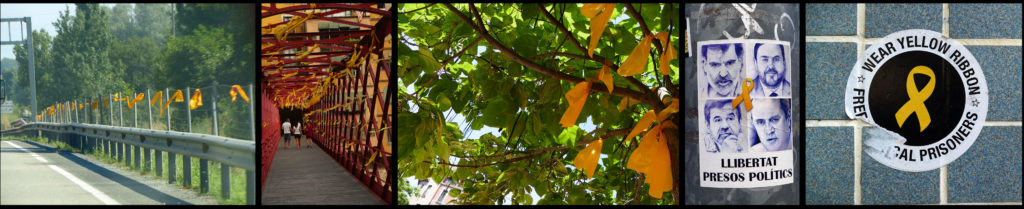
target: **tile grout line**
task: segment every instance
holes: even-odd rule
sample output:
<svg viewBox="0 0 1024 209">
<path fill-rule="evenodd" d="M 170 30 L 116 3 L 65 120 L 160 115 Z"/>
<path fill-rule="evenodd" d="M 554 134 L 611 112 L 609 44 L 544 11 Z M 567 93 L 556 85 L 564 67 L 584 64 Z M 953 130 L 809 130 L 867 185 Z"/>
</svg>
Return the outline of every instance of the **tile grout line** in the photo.
<svg viewBox="0 0 1024 209">
<path fill-rule="evenodd" d="M 854 174 L 854 200 L 853 205 L 862 205 L 862 198 L 861 175 L 861 168 L 862 164 L 861 162 L 862 154 L 861 156 L 862 126 L 858 123 L 854 123 Z"/>
<path fill-rule="evenodd" d="M 857 45 L 857 54 L 858 60 L 862 60 L 865 48 L 864 44 L 866 21 L 865 23 L 866 13 L 865 15 L 866 5 L 863 3 L 858 3 L 857 6 L 857 35 L 855 36 Z"/>
<path fill-rule="evenodd" d="M 939 204 L 942 205 L 948 204 L 948 184 L 947 186 L 948 178 L 948 164 L 941 167 L 940 166 L 939 185 Z"/>
<path fill-rule="evenodd" d="M 939 204 L 941 205 L 948 204 L 948 184 L 947 186 L 948 178 L 948 165 L 944 165 L 940 167 L 939 184 Z M 948 3 L 942 3 L 942 29 L 941 33 L 943 38 L 951 38 L 950 36 L 948 18 L 949 20 L 949 7 Z"/>
<path fill-rule="evenodd" d="M 950 38 L 949 31 L 949 26 L 948 22 L 949 16 L 949 10 L 948 3 L 943 3 L 942 6 L 942 36 L 945 38 Z"/>
<path fill-rule="evenodd" d="M 854 195 L 853 205 L 862 205 L 861 171 L 861 147 L 862 139 L 861 132 L 862 132 L 860 123 L 854 122 L 854 143 L 854 191 L 853 195 Z M 856 37 L 857 43 L 857 56 L 858 60 L 862 60 L 865 48 L 864 42 L 865 32 L 866 5 L 863 3 L 859 3 L 856 5 L 857 13 L 857 33 Z"/>
</svg>

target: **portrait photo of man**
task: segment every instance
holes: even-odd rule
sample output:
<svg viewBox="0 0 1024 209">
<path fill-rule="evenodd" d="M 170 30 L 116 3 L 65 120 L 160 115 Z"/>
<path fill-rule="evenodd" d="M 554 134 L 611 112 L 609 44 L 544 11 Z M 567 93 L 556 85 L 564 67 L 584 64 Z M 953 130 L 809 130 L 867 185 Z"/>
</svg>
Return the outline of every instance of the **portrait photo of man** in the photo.
<svg viewBox="0 0 1024 209">
<path fill-rule="evenodd" d="M 742 115 L 739 107 L 733 108 L 731 104 L 731 100 L 726 99 L 724 100 L 708 100 L 704 106 L 705 128 L 705 138 L 702 143 L 704 144 L 705 152 L 716 153 L 722 152 L 727 153 L 737 153 L 745 150 L 743 139 L 740 135 L 742 131 L 741 125 Z"/>
<path fill-rule="evenodd" d="M 787 74 L 787 70 L 788 66 L 786 60 L 783 44 L 765 43 L 757 43 L 754 47 L 754 64 L 755 70 L 754 87 L 751 92 L 751 96 L 760 97 L 787 97 L 791 96 L 791 86 Z"/>
<path fill-rule="evenodd" d="M 724 44 L 715 44 L 703 45 L 701 48 L 700 64 L 703 70 L 704 84 L 701 84 L 702 92 L 707 92 L 705 96 L 712 97 L 723 97 L 730 98 L 735 97 L 739 94 L 738 90 L 741 82 L 743 82 L 743 46 L 739 43 L 726 43 Z"/>
<path fill-rule="evenodd" d="M 771 152 L 792 149 L 791 139 L 792 119 L 790 111 L 790 99 L 758 98 L 753 99 L 755 105 L 748 115 L 750 115 L 750 133 L 751 152 Z"/>
</svg>

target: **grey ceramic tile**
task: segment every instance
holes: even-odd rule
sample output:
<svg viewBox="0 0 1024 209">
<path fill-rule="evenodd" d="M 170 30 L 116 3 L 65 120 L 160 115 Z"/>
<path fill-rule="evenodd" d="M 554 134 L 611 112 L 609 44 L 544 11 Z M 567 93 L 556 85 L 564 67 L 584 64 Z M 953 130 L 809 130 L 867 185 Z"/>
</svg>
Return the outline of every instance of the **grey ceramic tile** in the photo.
<svg viewBox="0 0 1024 209">
<path fill-rule="evenodd" d="M 856 4 L 806 4 L 806 18 L 807 30 L 806 35 L 813 36 L 836 35 L 856 35 Z"/>
<path fill-rule="evenodd" d="M 1009 38 L 1020 39 L 1022 31 L 1022 8 L 1021 4 L 949 4 L 949 21 L 950 37 L 955 38 L 989 39 L 994 38 Z"/>
<path fill-rule="evenodd" d="M 1022 130 L 1020 126 L 1010 127 L 994 127 L 990 126 L 984 128 L 978 140 L 972 145 L 970 149 L 954 162 L 948 165 L 949 179 L 948 177 L 949 203 L 1002 202 L 1021 202 L 1022 181 L 1021 148 Z"/>
<path fill-rule="evenodd" d="M 805 197 L 807 205 L 820 205 L 853 204 L 853 178 L 854 170 L 853 127 L 811 127 L 806 130 L 805 143 L 807 147 L 806 152 L 806 184 Z"/>
<path fill-rule="evenodd" d="M 866 4 L 865 13 L 865 35 L 868 37 L 883 37 L 891 33 L 903 30 L 912 29 L 926 29 L 941 32 L 942 26 L 942 8 L 941 4 Z"/>
</svg>

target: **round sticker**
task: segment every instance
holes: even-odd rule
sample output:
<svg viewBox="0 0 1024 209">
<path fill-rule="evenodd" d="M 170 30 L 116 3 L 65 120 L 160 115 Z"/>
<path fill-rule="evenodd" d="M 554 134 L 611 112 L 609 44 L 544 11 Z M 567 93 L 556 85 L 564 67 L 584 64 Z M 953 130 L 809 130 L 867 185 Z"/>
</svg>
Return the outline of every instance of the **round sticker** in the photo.
<svg viewBox="0 0 1024 209">
<path fill-rule="evenodd" d="M 970 51 L 953 39 L 943 38 L 940 33 L 928 30 L 914 29 L 896 32 L 881 39 L 867 48 L 852 70 L 848 79 L 844 101 L 846 114 L 850 118 L 862 120 L 872 125 L 863 129 L 864 152 L 880 163 L 899 170 L 915 172 L 932 170 L 951 163 L 968 150 L 980 134 L 986 118 L 988 105 L 988 93 L 987 84 L 981 67 Z"/>
</svg>

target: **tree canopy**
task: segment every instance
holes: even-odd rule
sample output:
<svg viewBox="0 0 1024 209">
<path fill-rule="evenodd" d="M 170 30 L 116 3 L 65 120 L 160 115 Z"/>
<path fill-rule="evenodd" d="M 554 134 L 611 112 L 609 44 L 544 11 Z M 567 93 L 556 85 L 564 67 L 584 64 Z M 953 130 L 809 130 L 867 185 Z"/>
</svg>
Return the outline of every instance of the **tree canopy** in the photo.
<svg viewBox="0 0 1024 209">
<path fill-rule="evenodd" d="M 508 195 L 512 204 L 533 204 L 532 191 L 541 197 L 536 204 L 674 204 L 678 202 L 678 139 L 677 135 L 678 84 L 678 4 L 434 4 L 403 4 L 399 9 L 398 73 L 399 77 L 398 156 L 400 177 L 433 178 L 436 182 L 449 177 L 462 186 L 462 191 L 451 191 L 459 204 L 504 204 Z M 480 130 L 485 127 L 497 128 L 499 134 L 488 133 L 476 138 L 468 138 L 470 130 Z M 466 123 L 453 122 L 454 115 L 465 116 Z M 584 124 L 597 126 L 589 132 L 580 127 Z"/>
</svg>

